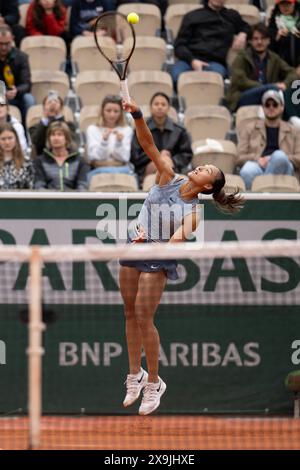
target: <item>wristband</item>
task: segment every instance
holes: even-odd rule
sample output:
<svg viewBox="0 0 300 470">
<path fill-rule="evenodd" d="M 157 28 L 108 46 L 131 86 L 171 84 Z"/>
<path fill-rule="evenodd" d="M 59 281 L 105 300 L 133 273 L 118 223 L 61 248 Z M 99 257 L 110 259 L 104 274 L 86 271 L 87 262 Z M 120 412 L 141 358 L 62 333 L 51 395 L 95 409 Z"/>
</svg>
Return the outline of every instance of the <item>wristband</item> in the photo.
<svg viewBox="0 0 300 470">
<path fill-rule="evenodd" d="M 141 119 L 143 116 L 142 112 L 139 108 L 138 110 L 132 113 L 131 112 L 131 116 L 134 118 L 132 119 Z"/>
</svg>

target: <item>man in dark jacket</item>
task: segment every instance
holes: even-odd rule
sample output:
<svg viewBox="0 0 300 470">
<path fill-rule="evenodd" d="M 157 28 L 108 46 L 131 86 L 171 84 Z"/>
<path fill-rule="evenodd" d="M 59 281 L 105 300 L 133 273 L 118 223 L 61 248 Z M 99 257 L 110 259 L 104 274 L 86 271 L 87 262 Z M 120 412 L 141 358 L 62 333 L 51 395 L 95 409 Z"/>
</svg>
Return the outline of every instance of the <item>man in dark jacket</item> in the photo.
<svg viewBox="0 0 300 470">
<path fill-rule="evenodd" d="M 227 75 L 226 57 L 230 48 L 237 50 L 245 47 L 247 34 L 250 29 L 249 25 L 242 19 L 239 13 L 234 10 L 225 8 L 224 5 L 226 0 L 208 0 L 202 8 L 192 11 L 184 16 L 178 35 L 175 42 L 175 54 L 178 60 L 173 67 L 172 76 L 176 85 L 179 75 L 183 72 L 193 70 L 205 70 L 217 72 L 221 74 L 224 79 Z"/>
<path fill-rule="evenodd" d="M 150 102 L 151 117 L 146 121 L 152 134 L 156 145 L 161 154 L 162 158 L 167 158 L 172 160 L 174 169 L 177 172 L 182 173 L 191 161 L 192 157 L 192 153 L 190 137 L 185 129 L 168 117 L 168 113 L 170 106 L 170 101 L 168 96 L 158 91 L 152 98 Z M 135 134 L 132 141 L 131 154 L 131 160 L 139 177 L 141 183 L 146 175 L 155 173 L 156 169 L 152 162 L 142 149 Z"/>
<path fill-rule="evenodd" d="M 20 19 L 20 15 L 18 7 L 18 0 L 0 0 L 0 26 L 6 25 L 10 26 L 13 32 L 16 45 L 18 48 L 22 38 L 25 37 L 25 30 L 22 26 L 18 24 Z"/>
<path fill-rule="evenodd" d="M 0 80 L 4 81 L 7 89 L 6 96 L 8 103 L 11 105 L 17 106 L 20 110 L 22 115 L 23 125 L 25 124 L 25 120 L 27 109 L 35 103 L 34 97 L 30 94 L 31 84 L 31 77 L 29 64 L 27 55 L 15 47 L 13 47 L 13 36 L 10 27 L 5 25 L 0 27 Z"/>
<path fill-rule="evenodd" d="M 231 83 L 227 95 L 227 100 L 229 108 L 234 112 L 239 106 L 254 105 L 260 105 L 263 94 L 270 89 L 286 91 L 290 86 L 292 82 L 298 78 L 296 70 L 289 65 L 275 53 L 269 50 L 270 39 L 268 30 L 264 24 L 253 25 L 250 37 L 250 46 L 244 51 L 239 52 L 232 65 Z"/>
</svg>

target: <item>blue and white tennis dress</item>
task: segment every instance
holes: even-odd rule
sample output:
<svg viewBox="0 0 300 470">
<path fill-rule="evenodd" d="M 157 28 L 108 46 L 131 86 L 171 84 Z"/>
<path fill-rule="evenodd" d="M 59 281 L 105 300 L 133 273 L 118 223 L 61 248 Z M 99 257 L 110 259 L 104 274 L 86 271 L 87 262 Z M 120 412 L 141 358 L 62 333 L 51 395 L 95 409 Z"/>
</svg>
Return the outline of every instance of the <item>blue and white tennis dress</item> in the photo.
<svg viewBox="0 0 300 470">
<path fill-rule="evenodd" d="M 137 220 L 136 230 L 137 234 L 141 228 L 145 231 L 145 243 L 160 242 L 168 242 L 175 232 L 182 224 L 183 218 L 189 214 L 198 210 L 199 199 L 195 198 L 189 201 L 184 201 L 180 196 L 180 187 L 186 182 L 187 178 L 179 179 L 176 174 L 173 179 L 167 184 L 162 186 L 154 185 L 145 200 Z M 123 266 L 133 267 L 142 272 L 156 272 L 164 270 L 168 278 L 174 280 L 178 279 L 177 264 L 177 260 L 148 260 L 134 261 L 124 260 L 119 262 Z M 130 235 L 128 241 L 133 242 L 134 235 Z"/>
</svg>

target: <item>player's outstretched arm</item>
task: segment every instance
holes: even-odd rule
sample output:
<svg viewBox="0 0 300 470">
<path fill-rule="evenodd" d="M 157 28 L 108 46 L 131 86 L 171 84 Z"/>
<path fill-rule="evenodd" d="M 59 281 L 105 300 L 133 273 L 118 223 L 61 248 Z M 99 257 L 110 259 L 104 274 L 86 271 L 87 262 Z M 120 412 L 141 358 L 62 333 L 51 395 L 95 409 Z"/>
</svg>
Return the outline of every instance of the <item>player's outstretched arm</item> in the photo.
<svg viewBox="0 0 300 470">
<path fill-rule="evenodd" d="M 140 144 L 144 151 L 153 162 L 161 176 L 163 174 L 168 174 L 172 178 L 175 174 L 173 169 L 170 163 L 161 157 L 160 153 L 155 144 L 151 133 L 145 121 L 139 108 L 134 101 L 131 100 L 130 102 L 123 101 L 123 107 L 126 112 L 130 112 L 132 114 L 135 121 L 136 132 L 137 138 Z"/>
</svg>

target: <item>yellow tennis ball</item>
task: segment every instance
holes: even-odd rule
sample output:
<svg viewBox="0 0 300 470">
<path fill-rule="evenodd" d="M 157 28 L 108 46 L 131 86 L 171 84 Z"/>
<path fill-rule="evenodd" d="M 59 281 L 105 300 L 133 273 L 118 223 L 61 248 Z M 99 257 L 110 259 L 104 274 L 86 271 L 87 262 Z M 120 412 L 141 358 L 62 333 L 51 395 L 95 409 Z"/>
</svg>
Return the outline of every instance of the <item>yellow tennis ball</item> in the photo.
<svg viewBox="0 0 300 470">
<path fill-rule="evenodd" d="M 132 12 L 127 15 L 127 21 L 130 23 L 135 24 L 139 22 L 139 17 L 137 13 L 133 12 Z"/>
</svg>

